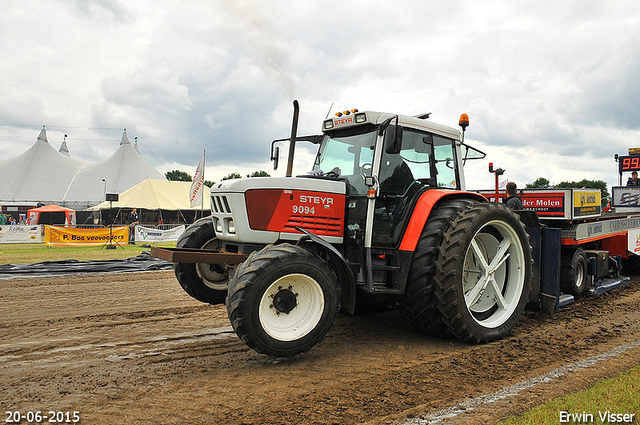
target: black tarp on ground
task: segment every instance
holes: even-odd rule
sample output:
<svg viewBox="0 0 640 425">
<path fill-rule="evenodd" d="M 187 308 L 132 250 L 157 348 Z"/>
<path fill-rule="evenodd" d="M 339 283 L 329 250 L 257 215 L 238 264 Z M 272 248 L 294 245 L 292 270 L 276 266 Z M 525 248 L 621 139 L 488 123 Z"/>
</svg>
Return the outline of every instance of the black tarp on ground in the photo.
<svg viewBox="0 0 640 425">
<path fill-rule="evenodd" d="M 118 272 L 138 272 L 143 271 L 166 270 L 173 268 L 173 263 L 163 260 L 151 257 L 149 251 L 143 251 L 140 255 L 122 260 L 103 260 L 81 261 L 72 259 L 56 261 L 51 261 L 29 264 L 12 264 L 0 265 L 0 279 L 54 277 L 67 275 L 101 273 Z"/>
</svg>

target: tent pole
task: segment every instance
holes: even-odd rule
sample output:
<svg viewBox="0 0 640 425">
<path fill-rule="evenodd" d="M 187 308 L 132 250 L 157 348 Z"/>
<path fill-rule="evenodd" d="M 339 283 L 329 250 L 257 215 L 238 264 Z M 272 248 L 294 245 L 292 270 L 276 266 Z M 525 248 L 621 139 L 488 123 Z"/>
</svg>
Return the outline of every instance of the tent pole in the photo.
<svg viewBox="0 0 640 425">
<path fill-rule="evenodd" d="M 119 207 L 117 212 L 115 216 L 112 221 L 112 224 L 115 223 L 116 220 L 120 214 L 120 213 L 122 209 L 123 208 Z"/>
</svg>

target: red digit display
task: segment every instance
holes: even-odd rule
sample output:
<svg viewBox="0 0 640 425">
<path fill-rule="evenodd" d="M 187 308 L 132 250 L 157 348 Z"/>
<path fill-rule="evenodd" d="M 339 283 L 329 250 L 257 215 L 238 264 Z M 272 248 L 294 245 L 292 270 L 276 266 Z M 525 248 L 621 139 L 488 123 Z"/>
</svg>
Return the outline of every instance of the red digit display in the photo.
<svg viewBox="0 0 640 425">
<path fill-rule="evenodd" d="M 623 156 L 619 158 L 619 162 L 620 172 L 629 171 L 640 171 L 640 156 Z"/>
</svg>

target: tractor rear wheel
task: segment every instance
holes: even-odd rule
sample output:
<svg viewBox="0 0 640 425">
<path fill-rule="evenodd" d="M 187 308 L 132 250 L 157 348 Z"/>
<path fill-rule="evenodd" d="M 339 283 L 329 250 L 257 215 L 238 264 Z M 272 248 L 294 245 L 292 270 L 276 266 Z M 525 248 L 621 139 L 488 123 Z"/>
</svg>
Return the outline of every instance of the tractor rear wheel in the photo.
<svg viewBox="0 0 640 425">
<path fill-rule="evenodd" d="M 500 203 L 480 203 L 461 212 L 445 233 L 436 265 L 436 274 L 438 307 L 450 332 L 463 341 L 481 343 L 499 339 L 509 334 L 519 319 L 528 300 L 532 273 L 532 260 L 529 239 L 524 226 L 517 215 Z"/>
<path fill-rule="evenodd" d="M 200 301 L 211 304 L 223 304 L 227 294 L 229 275 L 224 266 L 220 264 L 190 263 L 174 263 L 174 271 L 178 281 L 187 294 Z M 215 234 L 211 217 L 204 217 L 191 224 L 180 237 L 176 244 L 176 248 L 220 249 L 220 243 Z"/>
<path fill-rule="evenodd" d="M 259 251 L 253 252 L 236 270 L 230 285 L 226 306 L 230 321 L 237 335 L 251 348 L 260 353 L 275 357 L 290 357 L 309 350 L 316 344 L 322 341 L 326 333 L 332 326 L 340 306 L 340 289 L 335 272 L 322 258 L 296 245 L 282 244 L 280 245 L 269 245 Z"/>
<path fill-rule="evenodd" d="M 441 315 L 437 307 L 437 299 L 435 295 L 436 284 L 434 279 L 435 273 L 435 265 L 439 252 L 439 248 L 445 231 L 460 211 L 474 204 L 474 201 L 466 199 L 458 199 L 454 200 L 447 200 L 435 206 L 425 225 L 413 255 L 404 295 L 399 299 L 399 310 L 401 314 L 413 329 L 420 333 L 438 337 L 442 337 L 448 334 L 448 329 L 442 320 Z"/>
</svg>

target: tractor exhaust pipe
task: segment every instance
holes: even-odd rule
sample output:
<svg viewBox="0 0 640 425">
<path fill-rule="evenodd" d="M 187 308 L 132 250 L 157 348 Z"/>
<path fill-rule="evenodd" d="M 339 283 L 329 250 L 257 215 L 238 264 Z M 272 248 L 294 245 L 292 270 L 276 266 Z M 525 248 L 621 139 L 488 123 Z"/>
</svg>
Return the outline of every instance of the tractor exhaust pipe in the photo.
<svg viewBox="0 0 640 425">
<path fill-rule="evenodd" d="M 292 177 L 292 174 L 294 155 L 296 141 L 299 112 L 299 104 L 297 100 L 293 101 L 294 110 L 292 126 L 290 141 L 288 158 L 286 174 L 286 177 Z"/>
</svg>

